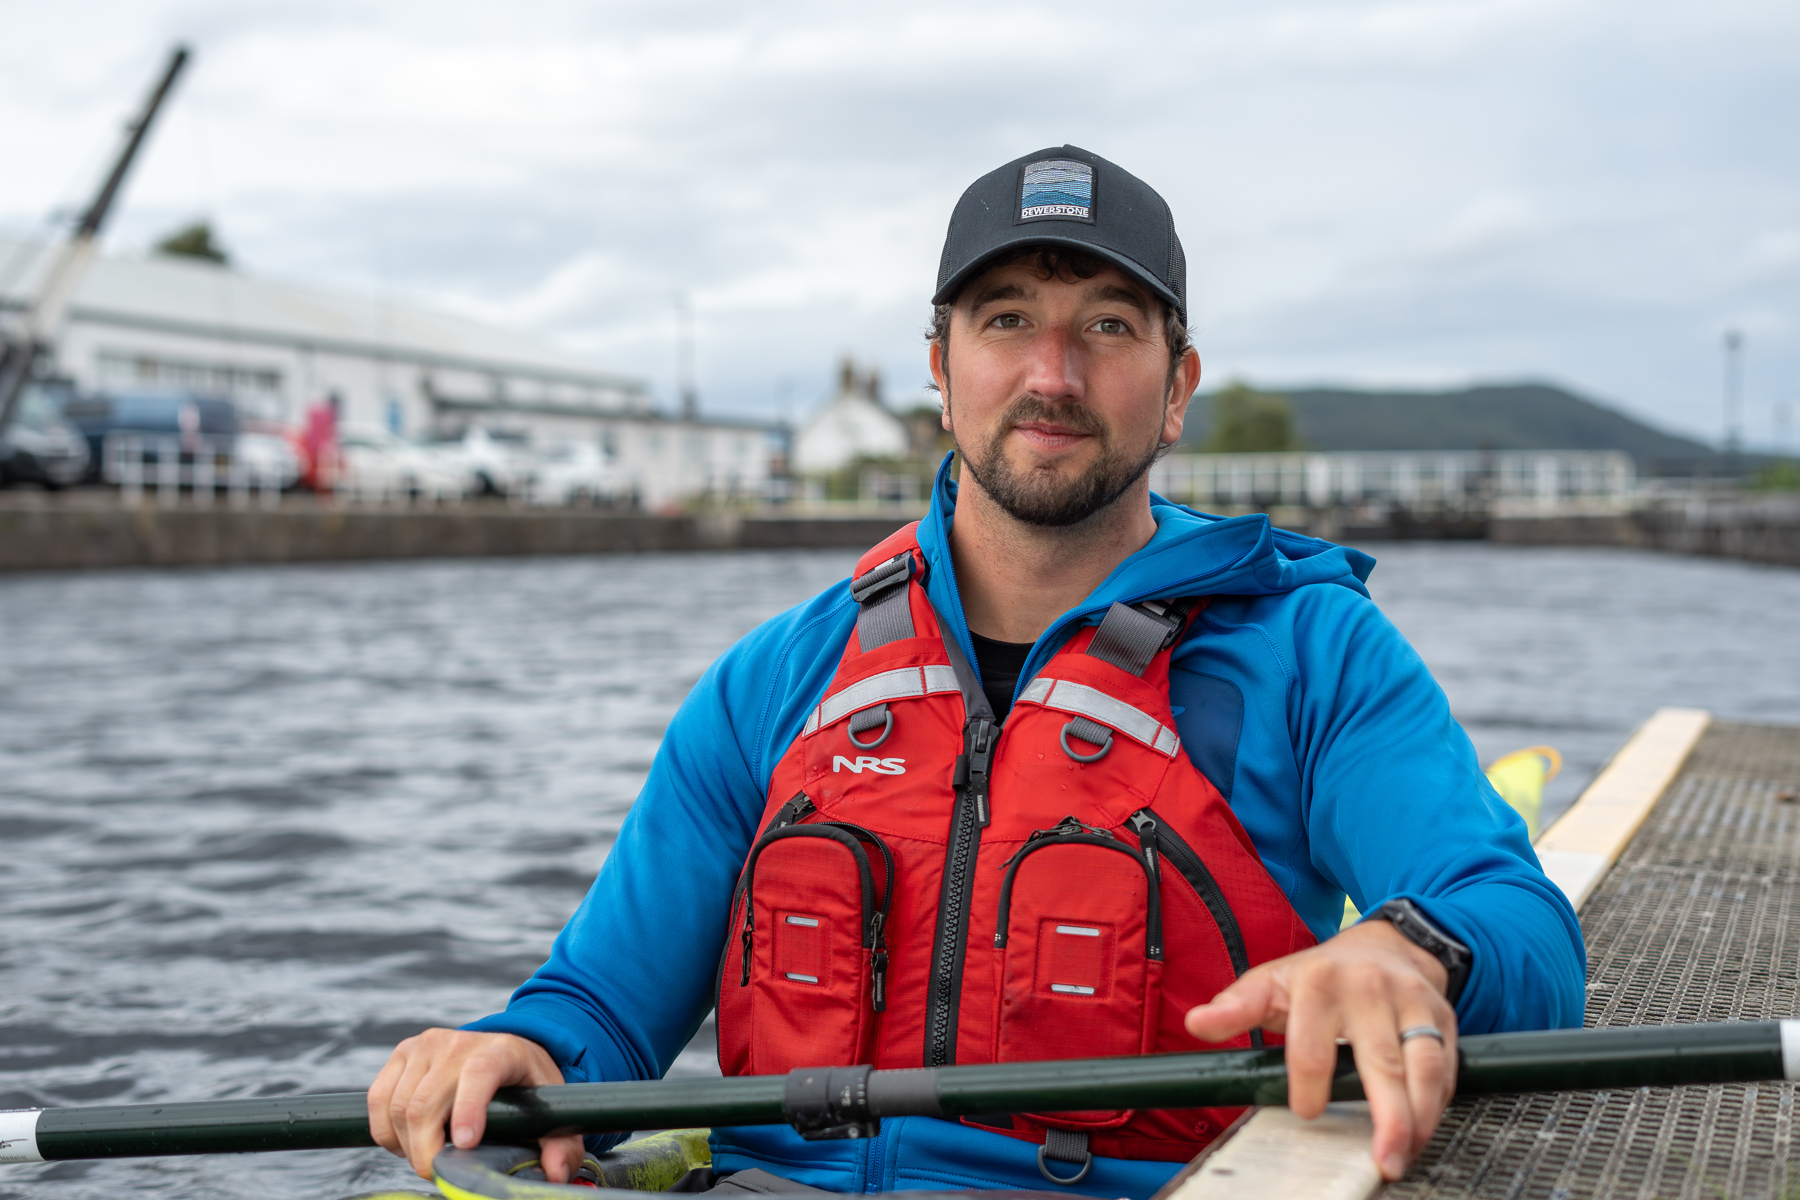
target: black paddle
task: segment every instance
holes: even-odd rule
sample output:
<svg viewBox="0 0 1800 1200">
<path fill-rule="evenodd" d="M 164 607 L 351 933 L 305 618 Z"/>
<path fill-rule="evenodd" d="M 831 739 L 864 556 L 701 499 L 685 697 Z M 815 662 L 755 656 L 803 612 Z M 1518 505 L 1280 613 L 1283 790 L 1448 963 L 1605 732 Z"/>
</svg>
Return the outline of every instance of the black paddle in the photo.
<svg viewBox="0 0 1800 1200">
<path fill-rule="evenodd" d="M 1113 1108 L 1174 1108 L 1282 1104 L 1287 1091 L 1281 1048 L 893 1070 L 852 1067 L 804 1069 L 780 1076 L 566 1085 L 504 1090 L 488 1108 L 486 1141 L 518 1145 L 548 1134 L 786 1123 L 813 1138 L 868 1136 L 883 1116 L 956 1117 L 980 1113 L 1072 1111 Z M 1800 1078 L 1800 1020 L 1626 1027 L 1466 1036 L 1459 1041 L 1458 1095 L 1776 1081 Z M 371 1146 L 362 1092 L 243 1100 L 0 1111 L 0 1163 L 51 1160 Z M 1333 1099 L 1363 1098 L 1348 1046 L 1343 1047 L 1332 1089 Z"/>
</svg>

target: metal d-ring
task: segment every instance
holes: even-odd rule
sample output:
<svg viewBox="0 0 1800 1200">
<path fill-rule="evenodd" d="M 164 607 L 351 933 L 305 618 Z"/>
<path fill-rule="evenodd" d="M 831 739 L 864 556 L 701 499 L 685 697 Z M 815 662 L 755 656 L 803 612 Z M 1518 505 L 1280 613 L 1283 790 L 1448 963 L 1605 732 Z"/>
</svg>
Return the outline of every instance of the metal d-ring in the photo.
<svg viewBox="0 0 1800 1200">
<path fill-rule="evenodd" d="M 1047 1154 L 1049 1146 L 1048 1140 L 1040 1146 L 1037 1155 L 1038 1166 L 1041 1174 L 1048 1180 L 1059 1185 L 1068 1186 L 1078 1183 L 1088 1175 L 1093 1165 L 1093 1158 L 1090 1152 L 1078 1171 L 1070 1177 L 1061 1177 L 1054 1174 L 1047 1165 Z"/>
<path fill-rule="evenodd" d="M 871 742 L 866 743 L 860 742 L 856 739 L 855 730 L 846 725 L 846 736 L 853 746 L 861 750 L 870 750 L 880 747 L 890 737 L 894 724 L 893 714 L 891 709 L 884 712 L 885 722 L 881 735 Z"/>
<path fill-rule="evenodd" d="M 1110 750 L 1113 739 L 1112 732 L 1108 730 L 1105 742 L 1099 744 L 1099 749 L 1091 755 L 1082 755 L 1071 748 L 1069 742 L 1070 732 L 1076 723 L 1072 720 L 1063 726 L 1060 735 L 1061 746 L 1069 757 L 1076 761 L 1085 763 L 1097 761 L 1105 756 Z M 1087 740 L 1084 736 L 1082 740 Z"/>
</svg>

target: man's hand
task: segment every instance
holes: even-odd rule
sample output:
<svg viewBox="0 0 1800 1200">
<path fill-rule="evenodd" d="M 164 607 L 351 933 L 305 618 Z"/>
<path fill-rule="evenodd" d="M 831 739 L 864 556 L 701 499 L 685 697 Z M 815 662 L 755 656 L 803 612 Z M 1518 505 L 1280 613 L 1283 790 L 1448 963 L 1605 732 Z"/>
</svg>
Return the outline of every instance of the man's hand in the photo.
<svg viewBox="0 0 1800 1200">
<path fill-rule="evenodd" d="M 1189 1010 L 1185 1021 L 1188 1032 L 1202 1041 L 1220 1042 L 1257 1026 L 1285 1034 L 1290 1108 L 1306 1120 L 1320 1115 L 1328 1101 L 1339 1037 L 1349 1040 L 1374 1124 L 1372 1156 L 1385 1178 L 1397 1181 L 1428 1141 L 1454 1091 L 1457 1059 L 1455 1014 L 1443 993 L 1448 977 L 1442 964 L 1383 920 L 1363 922 L 1310 949 L 1255 967 L 1207 1004 Z M 1446 1041 L 1418 1035 L 1401 1046 L 1399 1032 L 1418 1026 L 1436 1026 Z"/>
<path fill-rule="evenodd" d="M 500 1086 L 533 1086 L 564 1083 L 561 1071 L 541 1046 L 518 1036 L 434 1028 L 399 1043 L 367 1092 L 371 1134 L 378 1145 L 406 1158 L 420 1177 L 431 1180 L 433 1158 L 444 1145 L 444 1129 L 448 1118 L 455 1146 L 466 1149 L 479 1145 L 485 1127 L 486 1107 Z M 541 1163 L 550 1182 L 566 1183 L 583 1160 L 584 1148 L 579 1135 L 541 1139 Z"/>
</svg>

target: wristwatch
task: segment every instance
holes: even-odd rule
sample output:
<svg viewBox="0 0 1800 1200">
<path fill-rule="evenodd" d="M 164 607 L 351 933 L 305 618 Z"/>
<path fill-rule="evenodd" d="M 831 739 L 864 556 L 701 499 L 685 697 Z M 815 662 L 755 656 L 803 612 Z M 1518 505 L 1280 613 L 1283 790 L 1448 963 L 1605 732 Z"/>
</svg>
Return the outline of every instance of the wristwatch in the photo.
<svg viewBox="0 0 1800 1200">
<path fill-rule="evenodd" d="M 1388 920 L 1402 935 L 1441 962 L 1447 971 L 1446 998 L 1454 1006 L 1457 1002 L 1472 968 L 1472 954 L 1469 948 L 1452 937 L 1428 918 L 1412 901 L 1402 898 L 1390 899 L 1368 915 L 1370 919 Z"/>
</svg>

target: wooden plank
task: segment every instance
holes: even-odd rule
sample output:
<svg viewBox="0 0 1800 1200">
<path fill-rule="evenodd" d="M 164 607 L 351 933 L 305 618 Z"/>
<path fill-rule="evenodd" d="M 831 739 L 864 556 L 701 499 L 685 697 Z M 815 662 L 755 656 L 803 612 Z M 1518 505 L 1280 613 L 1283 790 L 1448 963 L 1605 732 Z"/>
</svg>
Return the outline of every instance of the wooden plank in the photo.
<svg viewBox="0 0 1800 1200">
<path fill-rule="evenodd" d="M 1265 1108 L 1257 1111 L 1228 1142 L 1205 1157 L 1196 1170 L 1179 1177 L 1172 1188 L 1158 1194 L 1158 1200 L 1228 1200 L 1245 1197 L 1270 1200 L 1285 1196 L 1313 1200 L 1366 1200 L 1380 1184 L 1380 1176 L 1368 1151 L 1374 1129 L 1365 1103 L 1329 1104 L 1324 1114 L 1312 1121 L 1302 1121 L 1287 1108 Z"/>
<path fill-rule="evenodd" d="M 1316 1122 L 1302 1121 L 1286 1108 L 1261 1108 L 1236 1125 L 1228 1143 L 1217 1145 L 1158 1194 L 1155 1200 L 1368 1200 L 1384 1186 L 1369 1151 L 1373 1129 L 1365 1104 L 1332 1104 Z M 1694 709 L 1660 708 L 1631 736 L 1567 812 L 1539 837 L 1537 848 L 1545 872 L 1579 911 L 1681 769 L 1710 722 L 1710 713 Z"/>
<path fill-rule="evenodd" d="M 1710 714 L 1698 709 L 1660 708 L 1631 737 L 1577 800 L 1537 841 L 1537 848 L 1547 873 L 1579 910 L 1681 769 L 1710 722 Z"/>
</svg>

